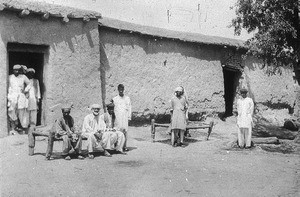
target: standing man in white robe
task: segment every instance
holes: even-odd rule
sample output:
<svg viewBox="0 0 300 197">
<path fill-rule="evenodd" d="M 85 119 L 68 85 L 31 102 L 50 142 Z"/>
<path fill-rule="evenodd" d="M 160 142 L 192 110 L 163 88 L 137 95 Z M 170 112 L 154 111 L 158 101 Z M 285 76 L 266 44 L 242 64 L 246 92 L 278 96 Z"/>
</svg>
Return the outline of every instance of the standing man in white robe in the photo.
<svg viewBox="0 0 300 197">
<path fill-rule="evenodd" d="M 27 68 L 27 75 L 29 79 L 30 83 L 29 84 L 26 88 L 28 92 L 28 106 L 27 110 L 29 123 L 31 125 L 35 125 L 36 127 L 37 121 L 37 117 L 38 105 L 40 101 L 41 97 L 39 81 L 38 80 L 33 78 L 35 71 L 33 68 L 29 68 L 28 70 Z"/>
<path fill-rule="evenodd" d="M 88 156 L 90 159 L 94 159 L 94 155 L 93 152 L 104 152 L 105 156 L 109 157 L 112 155 L 102 146 L 106 143 L 103 143 L 103 139 L 107 140 L 111 140 L 110 139 L 108 135 L 110 134 L 103 131 L 107 128 L 106 127 L 105 122 L 100 119 L 100 114 L 99 114 L 101 106 L 98 104 L 93 104 L 91 107 L 92 113 L 87 115 L 84 119 L 83 123 L 82 132 L 82 137 L 83 137 L 87 138 L 88 148 Z"/>
<path fill-rule="evenodd" d="M 240 90 L 241 96 L 242 97 L 237 100 L 237 110 L 238 114 L 237 119 L 237 125 L 239 129 L 238 132 L 238 144 L 240 148 L 250 148 L 251 146 L 252 129 L 253 123 L 253 119 L 252 119 L 254 108 L 254 104 L 252 99 L 248 97 L 247 96 L 247 90 L 243 88 L 243 89 Z"/>
<path fill-rule="evenodd" d="M 183 141 L 184 139 L 184 133 L 186 130 L 187 123 L 186 118 L 186 111 L 188 108 L 188 104 L 184 95 L 183 97 L 183 88 L 178 86 L 175 90 L 175 94 L 176 95 L 171 98 L 171 112 L 172 116 L 171 127 L 171 131 L 173 132 L 174 138 L 174 144 L 171 144 L 175 147 L 176 146 L 180 146 L 185 147 L 185 145 Z"/>
<path fill-rule="evenodd" d="M 126 141 L 125 139 L 124 151 L 128 151 L 127 146 L 126 148 L 127 142 L 128 134 L 128 121 L 131 120 L 131 102 L 129 97 L 125 95 L 124 94 L 124 89 L 125 89 L 123 84 L 119 84 L 118 87 L 118 89 L 119 95 L 113 98 L 112 101 L 114 103 L 115 109 L 114 107 L 114 112 L 116 117 L 116 121 L 115 123 L 116 128 L 122 131 L 123 131 Z"/>
<path fill-rule="evenodd" d="M 30 83 L 28 78 L 24 75 L 20 73 L 21 66 L 19 65 L 14 65 L 13 68 L 13 74 L 9 76 L 8 98 L 8 115 L 10 119 L 10 124 L 11 128 L 17 131 L 19 131 L 17 127 L 20 120 L 20 122 L 21 126 L 26 129 L 28 125 L 26 118 L 24 118 L 25 110 L 27 108 L 28 102 L 25 96 L 25 89 L 29 83 Z"/>
</svg>

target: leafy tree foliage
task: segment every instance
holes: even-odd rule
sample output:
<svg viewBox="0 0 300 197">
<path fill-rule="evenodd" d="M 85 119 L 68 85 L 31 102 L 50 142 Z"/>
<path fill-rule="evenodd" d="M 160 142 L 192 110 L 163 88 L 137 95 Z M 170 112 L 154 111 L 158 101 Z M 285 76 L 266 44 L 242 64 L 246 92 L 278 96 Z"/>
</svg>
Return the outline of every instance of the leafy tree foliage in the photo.
<svg viewBox="0 0 300 197">
<path fill-rule="evenodd" d="M 299 12 L 299 0 L 238 0 L 235 5 L 237 17 L 232 20 L 232 25 L 235 29 L 235 33 L 239 35 L 242 29 L 246 29 L 250 33 L 254 33 L 254 36 L 246 42 L 247 46 L 249 47 L 248 54 L 251 54 L 263 59 L 267 66 L 272 65 L 273 71 L 275 71 L 282 66 L 293 66 L 297 72 L 300 68 L 300 35 Z"/>
</svg>

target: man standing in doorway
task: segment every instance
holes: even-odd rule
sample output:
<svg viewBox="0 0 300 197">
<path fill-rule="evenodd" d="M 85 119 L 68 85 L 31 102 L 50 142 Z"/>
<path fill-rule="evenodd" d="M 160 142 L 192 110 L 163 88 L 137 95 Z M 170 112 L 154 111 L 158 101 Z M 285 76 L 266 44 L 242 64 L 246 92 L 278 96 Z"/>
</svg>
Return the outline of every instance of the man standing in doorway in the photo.
<svg viewBox="0 0 300 197">
<path fill-rule="evenodd" d="M 29 68 L 28 70 L 27 68 L 27 75 L 30 81 L 30 83 L 27 87 L 28 95 L 28 106 L 27 110 L 29 119 L 29 124 L 32 125 L 36 125 L 37 121 L 37 117 L 38 105 L 40 101 L 41 97 L 40 90 L 39 82 L 38 80 L 33 78 L 35 71 L 33 68 Z"/>
<path fill-rule="evenodd" d="M 8 98 L 8 115 L 10 119 L 10 123 L 11 129 L 15 130 L 16 131 L 20 131 L 17 127 L 20 120 L 20 122 L 22 127 L 26 129 L 28 125 L 26 120 L 24 117 L 24 113 L 28 103 L 24 93 L 25 93 L 25 89 L 29 83 L 30 83 L 28 78 L 24 75 L 20 73 L 21 65 L 14 65 L 13 68 L 13 74 L 9 76 Z"/>
<path fill-rule="evenodd" d="M 124 94 L 124 89 L 125 89 L 123 84 L 119 84 L 118 87 L 118 89 L 119 95 L 113 98 L 112 101 L 114 104 L 114 111 L 116 119 L 115 122 L 117 129 L 118 129 L 124 132 L 125 138 L 125 140 L 124 151 L 128 151 L 127 146 L 126 148 L 128 135 L 127 136 L 128 130 L 128 121 L 131 120 L 131 102 L 129 97 L 125 95 Z"/>
<path fill-rule="evenodd" d="M 247 90 L 243 88 L 243 89 L 240 90 L 241 96 L 242 97 L 237 100 L 237 110 L 238 114 L 237 119 L 237 125 L 239 129 L 238 132 L 238 144 L 240 148 L 250 148 L 251 146 L 252 128 L 253 122 L 252 118 L 254 109 L 254 104 L 252 99 L 248 97 L 247 96 Z"/>
</svg>

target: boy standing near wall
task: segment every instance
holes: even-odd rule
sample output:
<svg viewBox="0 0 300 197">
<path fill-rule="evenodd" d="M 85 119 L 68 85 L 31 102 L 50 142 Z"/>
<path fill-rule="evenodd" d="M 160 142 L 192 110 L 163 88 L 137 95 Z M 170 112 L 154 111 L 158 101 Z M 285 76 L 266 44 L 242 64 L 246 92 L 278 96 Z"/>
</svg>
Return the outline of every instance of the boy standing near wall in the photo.
<svg viewBox="0 0 300 197">
<path fill-rule="evenodd" d="M 253 122 L 252 118 L 254 109 L 254 104 L 252 99 L 246 96 L 248 91 L 245 89 L 243 87 L 240 91 L 242 97 L 237 100 L 237 110 L 238 114 L 237 119 L 237 125 L 239 129 L 238 132 L 238 144 L 240 148 L 250 148 L 251 146 L 252 128 Z"/>
<path fill-rule="evenodd" d="M 129 97 L 125 95 L 124 94 L 124 89 L 125 89 L 123 84 L 119 84 L 118 87 L 118 89 L 119 95 L 113 98 L 112 101 L 114 104 L 114 111 L 116 119 L 115 122 L 117 129 L 118 129 L 124 132 L 125 137 L 126 141 L 125 139 L 124 151 L 128 151 L 128 149 L 126 147 L 127 143 L 128 121 L 131 120 L 131 102 Z"/>
</svg>

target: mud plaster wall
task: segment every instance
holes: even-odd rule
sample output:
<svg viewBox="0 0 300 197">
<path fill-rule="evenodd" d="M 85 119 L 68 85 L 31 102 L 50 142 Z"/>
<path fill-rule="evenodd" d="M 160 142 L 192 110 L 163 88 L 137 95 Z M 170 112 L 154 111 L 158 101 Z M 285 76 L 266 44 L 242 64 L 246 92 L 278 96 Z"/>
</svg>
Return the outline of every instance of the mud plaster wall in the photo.
<svg viewBox="0 0 300 197">
<path fill-rule="evenodd" d="M 267 73 L 267 67 L 263 67 L 263 63 L 253 58 L 247 58 L 244 63 L 245 65 L 244 71 L 245 75 L 245 79 L 246 85 L 249 90 L 249 94 L 253 99 L 259 112 L 269 109 L 286 109 L 287 111 L 294 108 L 294 105 L 296 97 L 295 86 L 293 78 L 293 69 L 289 68 L 281 68 L 281 72 L 269 75 Z"/>
<path fill-rule="evenodd" d="M 184 87 L 187 93 L 190 106 L 189 113 L 194 114 L 208 112 L 208 113 L 224 111 L 225 105 L 223 96 L 224 90 L 223 76 L 219 50 L 215 47 L 183 42 L 174 41 L 170 39 L 162 39 L 112 30 L 100 26 L 100 38 L 102 45 L 101 61 L 104 73 L 103 80 L 105 84 L 106 93 L 105 97 L 106 103 L 117 94 L 117 85 L 122 82 L 125 86 L 125 93 L 131 98 L 133 115 L 135 119 L 148 119 L 154 115 L 164 115 L 169 114 L 170 105 L 169 101 L 174 92 L 175 88 L 180 85 Z"/>
<path fill-rule="evenodd" d="M 0 14 L 0 53 L 0 68 L 1 82 L 0 89 L 1 125 L 0 130 L 1 136 L 7 135 L 6 114 L 6 99 L 8 75 L 8 63 L 6 47 L 8 42 L 13 42 L 40 45 L 49 45 L 49 52 L 45 55 L 44 76 L 44 82 L 45 88 L 43 106 L 44 112 L 43 116 L 46 125 L 52 123 L 54 119 L 61 115 L 60 104 L 67 102 L 74 104 L 74 108 L 71 113 L 79 125 L 82 124 L 83 117 L 88 113 L 87 107 L 92 103 L 101 103 L 100 61 L 98 24 L 97 20 L 93 20 L 88 23 L 84 23 L 79 19 L 72 19 L 67 23 L 62 23 L 60 18 L 51 18 L 44 22 L 35 16 L 29 16 L 21 19 L 17 17 L 15 13 L 1 11 Z"/>
<path fill-rule="evenodd" d="M 103 90 L 103 101 L 108 102 L 113 96 L 117 95 L 117 85 L 122 82 L 125 86 L 125 90 L 132 100 L 133 114 L 136 119 L 148 119 L 154 116 L 167 115 L 169 112 L 169 101 L 175 87 L 179 85 L 184 86 L 187 92 L 190 105 L 189 114 L 195 117 L 200 116 L 204 112 L 209 114 L 221 112 L 225 112 L 224 89 L 224 81 L 221 63 L 224 53 L 226 49 L 217 47 L 159 38 L 121 31 L 117 31 L 103 27 L 99 28 L 101 46 L 100 44 Z M 266 74 L 266 68 L 262 68 L 261 62 L 256 59 L 249 57 L 243 63 L 245 80 L 241 79 L 240 82 L 244 81 L 249 91 L 249 95 L 255 101 L 257 111 L 262 111 L 270 109 L 282 109 L 287 110 L 293 108 L 295 100 L 295 94 L 294 85 L 292 77 L 292 69 L 282 69 L 281 74 L 269 75 Z M 236 98 L 233 105 L 235 111 L 236 109 Z"/>
</svg>

